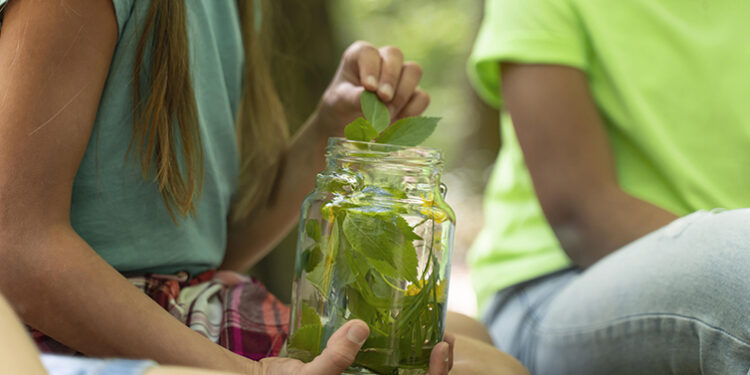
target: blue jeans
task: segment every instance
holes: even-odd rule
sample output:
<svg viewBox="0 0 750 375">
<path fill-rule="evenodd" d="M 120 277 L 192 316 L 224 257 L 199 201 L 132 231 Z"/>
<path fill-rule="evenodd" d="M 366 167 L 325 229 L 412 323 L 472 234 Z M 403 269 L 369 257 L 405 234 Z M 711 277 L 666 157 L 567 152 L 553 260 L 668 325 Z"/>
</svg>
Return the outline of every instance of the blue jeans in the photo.
<svg viewBox="0 0 750 375">
<path fill-rule="evenodd" d="M 107 359 L 88 358 L 45 354 L 41 354 L 41 360 L 44 366 L 50 375 L 141 375 L 151 368 L 157 366 L 156 362 L 145 360 Z"/>
<path fill-rule="evenodd" d="M 750 374 L 750 208 L 728 211 L 700 212 L 681 218 L 609 255 L 586 270 L 568 269 L 504 289 L 497 294 L 484 319 L 497 346 L 520 360 L 534 375 L 561 374 Z"/>
</svg>

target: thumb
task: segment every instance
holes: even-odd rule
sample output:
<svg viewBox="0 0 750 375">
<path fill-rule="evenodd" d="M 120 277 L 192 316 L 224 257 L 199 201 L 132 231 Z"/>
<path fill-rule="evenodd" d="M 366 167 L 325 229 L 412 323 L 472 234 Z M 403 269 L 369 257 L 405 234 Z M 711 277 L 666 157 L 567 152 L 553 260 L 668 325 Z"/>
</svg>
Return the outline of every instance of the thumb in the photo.
<svg viewBox="0 0 750 375">
<path fill-rule="evenodd" d="M 330 338 L 324 351 L 311 362 L 305 365 L 302 373 L 305 375 L 339 375 L 349 367 L 354 361 L 359 350 L 366 340 L 370 332 L 369 328 L 362 320 L 353 320 L 348 322 L 336 331 Z"/>
</svg>

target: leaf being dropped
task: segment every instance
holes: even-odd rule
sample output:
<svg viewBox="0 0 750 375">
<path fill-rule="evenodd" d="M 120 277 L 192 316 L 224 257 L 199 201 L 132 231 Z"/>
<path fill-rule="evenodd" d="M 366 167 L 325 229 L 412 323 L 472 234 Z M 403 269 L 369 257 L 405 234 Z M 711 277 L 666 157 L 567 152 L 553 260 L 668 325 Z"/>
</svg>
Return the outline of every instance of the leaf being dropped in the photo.
<svg viewBox="0 0 750 375">
<path fill-rule="evenodd" d="M 306 223 L 305 228 L 306 226 L 306 232 L 307 236 L 317 242 L 319 242 L 321 238 L 321 228 L 320 223 L 316 220 L 308 220 Z"/>
<path fill-rule="evenodd" d="M 434 131 L 440 118 L 432 117 L 410 117 L 399 120 L 389 127 L 377 138 L 376 142 L 381 143 L 405 146 L 415 146 L 421 143 L 429 137 Z"/>
<path fill-rule="evenodd" d="M 389 126 L 390 122 L 390 114 L 387 108 L 378 97 L 376 93 L 364 91 L 361 96 L 361 104 L 362 112 L 365 117 L 377 132 L 381 132 Z M 376 136 L 369 139 L 375 138 Z"/>
<path fill-rule="evenodd" d="M 345 127 L 345 134 L 346 138 L 353 141 L 357 141 L 368 142 L 377 137 L 379 133 L 368 121 L 360 117 Z"/>
<path fill-rule="evenodd" d="M 343 225 L 343 232 L 353 249 L 360 252 L 368 258 L 386 262 L 398 271 L 398 278 L 405 279 L 413 282 L 417 282 L 417 256 L 412 241 L 418 238 L 406 221 L 400 216 L 391 214 L 371 216 L 353 213 L 346 216 Z M 386 274 L 392 273 L 391 269 L 380 269 L 379 272 Z M 377 268 L 379 262 L 371 264 Z"/>
</svg>

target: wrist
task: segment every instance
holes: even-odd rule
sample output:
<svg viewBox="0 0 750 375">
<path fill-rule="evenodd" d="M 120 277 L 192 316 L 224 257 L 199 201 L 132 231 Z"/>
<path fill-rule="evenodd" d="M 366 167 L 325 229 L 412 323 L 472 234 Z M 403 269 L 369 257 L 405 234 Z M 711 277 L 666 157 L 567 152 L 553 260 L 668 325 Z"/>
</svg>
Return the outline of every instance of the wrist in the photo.
<svg viewBox="0 0 750 375">
<path fill-rule="evenodd" d="M 343 127 L 339 126 L 337 120 L 326 110 L 320 104 L 317 109 L 312 113 L 301 130 L 298 132 L 297 137 L 303 137 L 306 143 L 313 145 L 315 152 L 322 156 L 328 143 L 328 139 L 332 137 L 340 137 L 344 136 Z"/>
<path fill-rule="evenodd" d="M 316 136 L 325 141 L 330 137 L 343 136 L 343 123 L 342 121 L 333 109 L 322 101 L 308 119 L 308 123 L 315 133 Z"/>
</svg>

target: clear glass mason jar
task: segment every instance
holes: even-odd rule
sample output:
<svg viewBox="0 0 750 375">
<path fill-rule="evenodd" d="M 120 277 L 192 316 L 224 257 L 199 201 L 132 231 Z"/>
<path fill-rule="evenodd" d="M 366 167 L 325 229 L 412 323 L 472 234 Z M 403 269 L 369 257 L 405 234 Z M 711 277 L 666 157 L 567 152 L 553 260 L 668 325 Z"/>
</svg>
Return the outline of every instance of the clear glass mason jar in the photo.
<svg viewBox="0 0 750 375">
<path fill-rule="evenodd" d="M 287 352 L 290 357 L 308 361 L 322 352 L 329 337 L 348 320 L 361 319 L 369 325 L 371 333 L 347 374 L 426 374 L 432 349 L 443 337 L 455 222 L 455 214 L 444 201 L 445 188 L 440 182 L 442 163 L 441 153 L 431 149 L 349 141 L 341 138 L 332 138 L 327 149 L 327 169 L 316 177 L 316 188 L 303 202 L 292 298 L 292 312 Z"/>
</svg>

